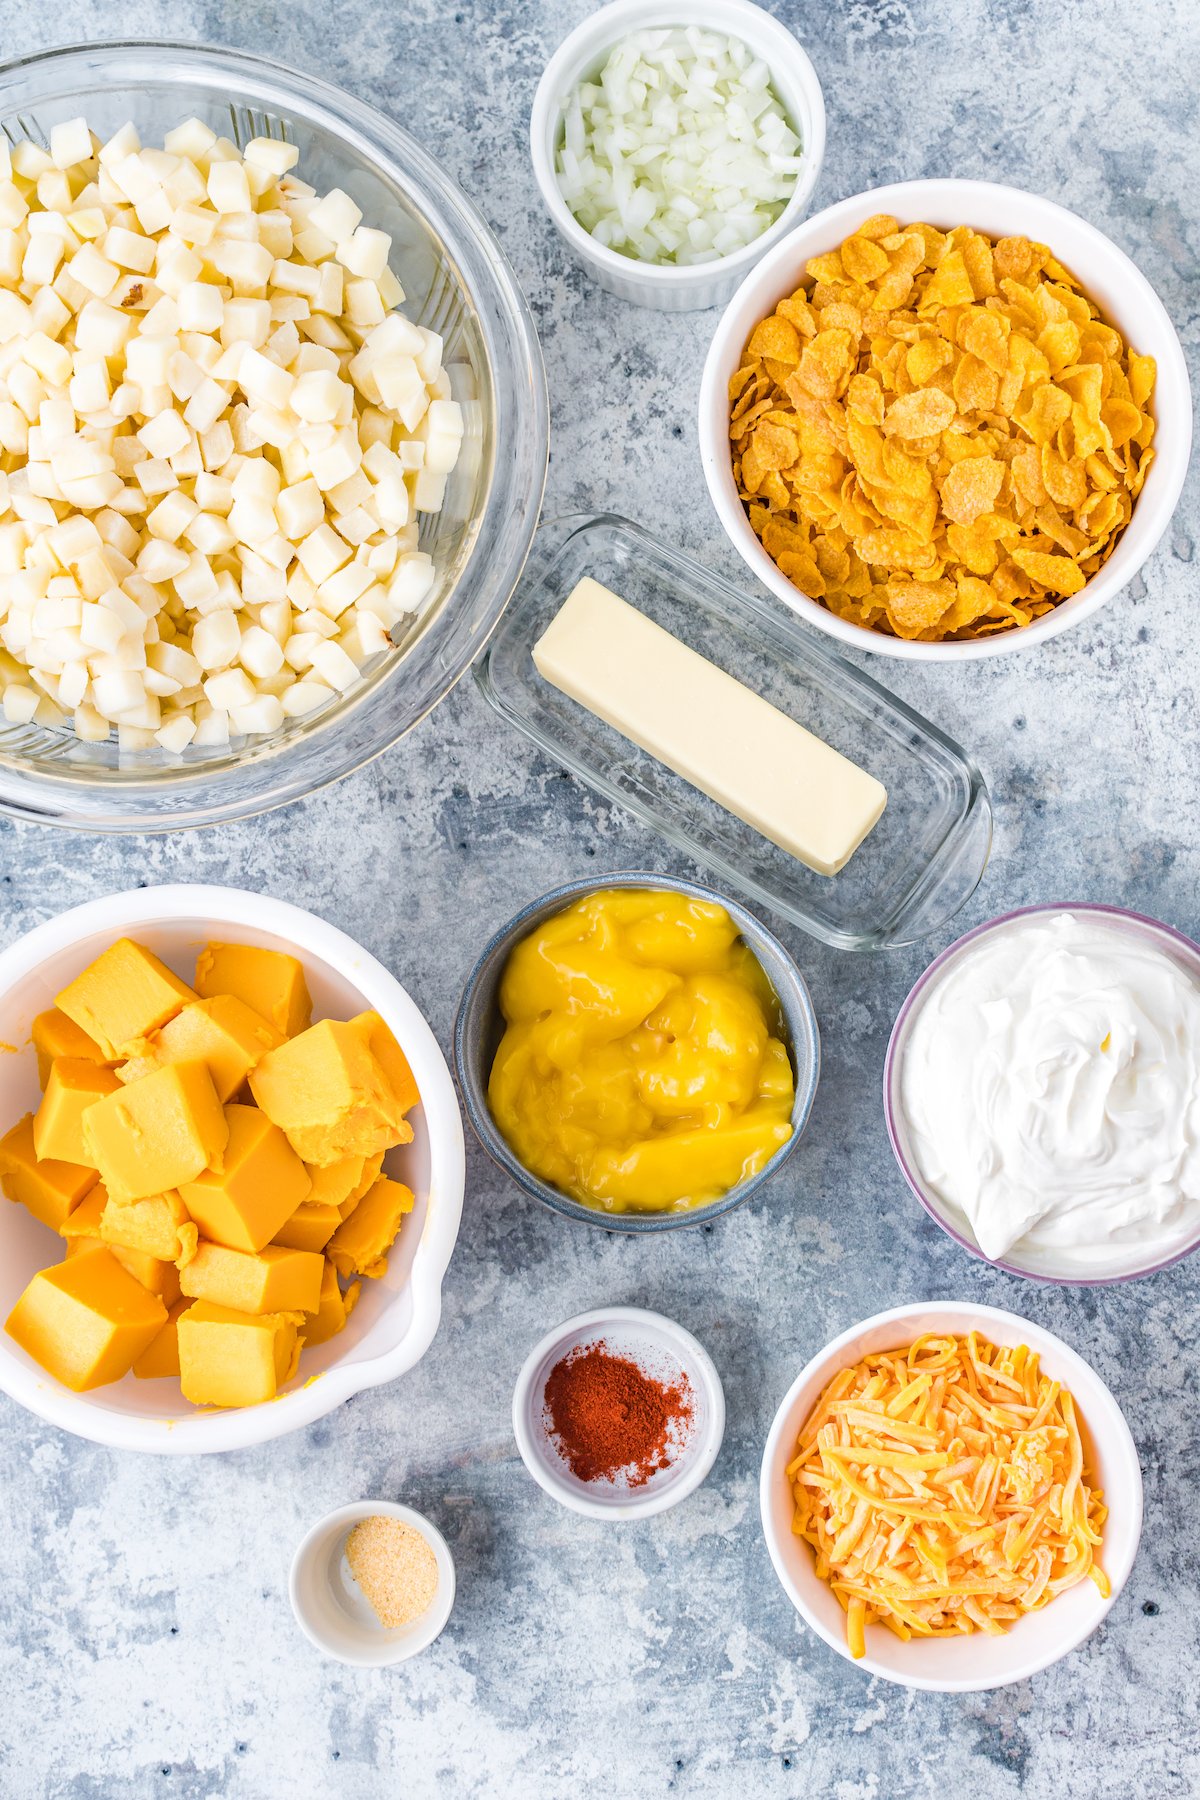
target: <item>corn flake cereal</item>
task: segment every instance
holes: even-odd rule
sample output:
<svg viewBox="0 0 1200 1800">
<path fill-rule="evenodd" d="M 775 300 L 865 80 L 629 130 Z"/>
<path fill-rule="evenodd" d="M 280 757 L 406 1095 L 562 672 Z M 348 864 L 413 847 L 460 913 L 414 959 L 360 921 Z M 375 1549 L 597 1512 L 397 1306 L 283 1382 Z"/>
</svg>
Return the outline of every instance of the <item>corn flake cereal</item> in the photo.
<svg viewBox="0 0 1200 1800">
<path fill-rule="evenodd" d="M 964 225 L 947 232 L 881 215 L 869 220 L 837 249 L 809 260 L 802 285 L 754 328 L 730 386 L 732 463 L 739 494 L 761 544 L 789 581 L 840 617 L 883 633 L 920 641 L 968 640 L 1023 627 L 1082 589 L 1116 546 L 1152 461 L 1154 359 L 1131 352 L 1047 247 L 1018 236 L 994 241 Z"/>
</svg>

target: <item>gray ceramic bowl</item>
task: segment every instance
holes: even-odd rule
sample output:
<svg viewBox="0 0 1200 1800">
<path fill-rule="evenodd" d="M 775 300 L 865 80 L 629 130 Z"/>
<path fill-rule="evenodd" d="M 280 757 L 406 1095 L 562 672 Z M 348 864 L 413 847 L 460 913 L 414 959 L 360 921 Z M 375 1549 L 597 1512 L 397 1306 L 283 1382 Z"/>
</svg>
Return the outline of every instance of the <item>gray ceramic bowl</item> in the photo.
<svg viewBox="0 0 1200 1800">
<path fill-rule="evenodd" d="M 742 1204 L 779 1169 L 798 1144 L 809 1117 L 819 1077 L 820 1052 L 817 1022 L 805 981 L 791 955 L 747 908 L 702 884 L 636 871 L 594 876 L 564 884 L 523 908 L 487 945 L 466 983 L 455 1026 L 454 1051 L 456 1075 L 469 1119 L 483 1147 L 522 1189 L 560 1214 L 606 1230 L 633 1233 L 659 1232 L 708 1222 Z M 530 1173 L 517 1158 L 492 1119 L 487 1100 L 488 1078 L 504 1026 L 498 1004 L 498 988 L 507 959 L 515 944 L 539 924 L 585 894 L 610 888 L 660 889 L 725 906 L 770 980 L 781 1005 L 796 1084 L 791 1137 L 759 1173 L 735 1186 L 711 1204 L 688 1211 L 661 1213 L 611 1213 L 583 1205 Z"/>
</svg>

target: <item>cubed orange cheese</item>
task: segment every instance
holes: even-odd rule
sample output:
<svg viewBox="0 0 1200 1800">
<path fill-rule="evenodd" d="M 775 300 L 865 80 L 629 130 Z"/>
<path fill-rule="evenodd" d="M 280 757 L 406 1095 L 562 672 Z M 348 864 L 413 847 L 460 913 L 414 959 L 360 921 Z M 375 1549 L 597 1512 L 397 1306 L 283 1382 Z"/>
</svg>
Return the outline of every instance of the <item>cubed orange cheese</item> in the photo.
<svg viewBox="0 0 1200 1800">
<path fill-rule="evenodd" d="M 302 1339 L 298 1336 L 299 1315 L 295 1313 L 266 1313 L 255 1317 L 208 1301 L 199 1301 L 180 1315 L 177 1328 L 181 1386 L 185 1398 L 197 1405 L 244 1406 L 271 1400 L 296 1372 Z"/>
<path fill-rule="evenodd" d="M 287 1133 L 290 1143 L 304 1161 L 322 1166 L 353 1156 L 368 1157 L 395 1144 L 410 1141 L 413 1134 L 362 1031 L 348 1022 L 324 1020 L 264 1056 L 249 1078 L 252 1094 L 263 1111 Z"/>
<path fill-rule="evenodd" d="M 419 1093 L 409 1063 L 395 1037 L 378 1012 L 371 1010 L 356 1016 L 350 1023 L 363 1032 L 371 1050 L 382 1069 L 402 1112 L 406 1113 L 419 1102 Z"/>
<path fill-rule="evenodd" d="M 85 1391 L 121 1378 L 153 1340 L 168 1317 L 163 1303 L 127 1272 L 110 1252 L 101 1247 L 36 1273 L 9 1316 L 6 1327 L 10 1335 L 42 1367 L 74 1391 Z"/>
<path fill-rule="evenodd" d="M 301 962 L 287 953 L 249 945 L 210 943 L 198 956 L 195 977 L 196 991 L 202 996 L 231 995 L 238 998 L 285 1037 L 291 1037 L 307 1028 L 311 1017 L 311 1002 Z"/>
<path fill-rule="evenodd" d="M 233 995 L 219 995 L 187 1004 L 148 1041 L 141 1054 L 122 1064 L 117 1073 L 125 1084 L 170 1063 L 202 1061 L 208 1069 L 220 1101 L 230 1101 L 265 1051 L 282 1043 L 282 1034 Z"/>
<path fill-rule="evenodd" d="M 317 1252 L 322 1251 L 341 1222 L 341 1215 L 338 1208 L 327 1203 L 305 1201 L 276 1232 L 272 1240 L 276 1245 Z"/>
<path fill-rule="evenodd" d="M 83 1114 L 90 1106 L 120 1085 L 114 1073 L 104 1065 L 86 1059 L 58 1058 L 53 1062 L 42 1100 L 34 1117 L 33 1130 L 35 1151 L 39 1160 L 53 1159 L 86 1166 L 90 1158 L 83 1136 Z"/>
<path fill-rule="evenodd" d="M 201 1240 L 194 1259 L 181 1271 L 182 1293 L 248 1314 L 317 1311 L 323 1262 L 320 1255 L 286 1247 L 269 1245 L 253 1255 Z"/>
<path fill-rule="evenodd" d="M 123 1246 L 109 1245 L 109 1249 L 126 1270 L 150 1292 L 157 1295 L 168 1307 L 180 1298 L 182 1292 L 179 1272 L 174 1261 L 157 1258 L 145 1252 Z"/>
<path fill-rule="evenodd" d="M 340 1275 L 362 1274 L 373 1277 L 382 1275 L 386 1267 L 387 1254 L 398 1232 L 402 1217 L 413 1209 L 414 1195 L 407 1186 L 383 1176 L 373 1185 L 349 1218 L 342 1223 L 327 1246 L 327 1255 Z"/>
<path fill-rule="evenodd" d="M 104 1053 L 94 1039 L 56 1007 L 38 1015 L 34 1020 L 32 1028 L 32 1041 L 37 1055 L 40 1085 L 44 1088 L 48 1079 L 52 1062 L 57 1058 L 64 1057 L 88 1060 L 102 1064 L 106 1062 Z"/>
<path fill-rule="evenodd" d="M 65 1260 L 81 1255 L 94 1253 L 98 1250 L 109 1248 L 104 1246 L 99 1238 L 85 1235 L 66 1239 Z"/>
<path fill-rule="evenodd" d="M 153 1257 L 145 1252 L 114 1244 L 106 1244 L 98 1237 L 79 1235 L 66 1239 L 66 1255 L 68 1259 L 101 1251 L 112 1255 L 131 1276 L 169 1307 L 181 1297 L 181 1289 L 178 1269 L 175 1263 Z"/>
<path fill-rule="evenodd" d="M 96 1168 L 50 1159 L 39 1162 L 34 1143 L 33 1114 L 26 1114 L 0 1141 L 0 1186 L 9 1199 L 24 1204 L 33 1215 L 53 1230 L 58 1231 L 97 1181 Z"/>
<path fill-rule="evenodd" d="M 172 1064 L 118 1090 L 90 1107 L 85 1116 L 84 1134 L 93 1158 L 112 1197 L 125 1201 L 160 1193 L 192 1180 L 221 1155 L 229 1130 L 208 1071 L 203 1062 Z"/>
<path fill-rule="evenodd" d="M 178 1321 L 193 1303 L 180 1297 L 170 1307 L 166 1321 L 147 1348 L 133 1363 L 133 1375 L 142 1379 L 173 1377 L 177 1379 L 180 1374 L 178 1339 Z"/>
<path fill-rule="evenodd" d="M 308 1173 L 281 1130 L 255 1107 L 232 1103 L 223 1108 L 229 1132 L 219 1171 L 209 1170 L 181 1187 L 182 1200 L 205 1238 L 234 1249 L 255 1252 L 263 1248 L 308 1195 L 311 1185 Z"/>
<path fill-rule="evenodd" d="M 326 1204 L 339 1207 L 352 1198 L 361 1186 L 367 1165 L 366 1158 L 352 1156 L 324 1166 L 306 1164 L 312 1188 L 307 1198 L 310 1204 Z"/>
<path fill-rule="evenodd" d="M 189 1223 L 189 1214 L 177 1190 L 172 1189 L 134 1201 L 124 1202 L 111 1197 L 100 1218 L 100 1237 L 110 1245 L 140 1252 L 174 1263 L 180 1259 L 183 1248 L 183 1229 Z"/>
<path fill-rule="evenodd" d="M 139 1043 L 175 1015 L 185 1003 L 196 999 L 196 994 L 150 951 L 126 938 L 111 945 L 55 998 L 57 1006 L 98 1044 L 109 1062 L 135 1054 Z"/>
<path fill-rule="evenodd" d="M 382 1168 L 385 1152 L 381 1151 L 374 1156 L 364 1159 L 360 1178 L 353 1191 L 341 1205 L 339 1209 L 341 1219 L 347 1219 L 365 1195 L 379 1178 Z"/>
<path fill-rule="evenodd" d="M 336 1271 L 331 1263 L 326 1261 L 321 1285 L 320 1302 L 317 1312 L 306 1321 L 304 1339 L 306 1347 L 325 1342 L 341 1331 L 358 1300 L 361 1284 L 355 1281 L 343 1295 Z"/>
<path fill-rule="evenodd" d="M 59 1228 L 60 1233 L 67 1241 L 69 1246 L 73 1239 L 91 1239 L 99 1242 L 101 1235 L 101 1220 L 108 1201 L 107 1189 L 97 1180 Z"/>
</svg>

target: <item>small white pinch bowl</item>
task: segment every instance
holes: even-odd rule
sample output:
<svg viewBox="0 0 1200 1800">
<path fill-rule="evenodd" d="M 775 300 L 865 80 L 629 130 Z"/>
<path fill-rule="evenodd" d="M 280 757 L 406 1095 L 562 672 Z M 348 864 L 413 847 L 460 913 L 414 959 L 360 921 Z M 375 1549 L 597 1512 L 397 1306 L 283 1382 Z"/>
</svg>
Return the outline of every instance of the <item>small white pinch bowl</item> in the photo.
<svg viewBox="0 0 1200 1800">
<path fill-rule="evenodd" d="M 889 1309 L 852 1327 L 820 1351 L 799 1374 L 780 1404 L 766 1442 L 760 1474 L 761 1519 L 769 1553 L 780 1583 L 805 1623 L 837 1653 L 853 1663 L 846 1640 L 844 1611 L 828 1584 L 818 1577 L 811 1546 L 792 1532 L 793 1498 L 786 1473 L 802 1426 L 833 1375 L 872 1352 L 903 1347 L 929 1331 L 964 1335 L 973 1329 L 998 1346 L 1027 1345 L 1040 1356 L 1043 1371 L 1068 1389 L 1076 1401 L 1087 1463 L 1094 1485 L 1101 1489 L 1109 1512 L 1097 1558 L 1112 1587 L 1105 1600 L 1090 1578 L 1059 1596 L 1040 1611 L 1022 1617 L 1008 1633 L 995 1637 L 979 1633 L 946 1639 L 901 1640 L 880 1623 L 866 1628 L 866 1653 L 854 1667 L 908 1688 L 939 1692 L 973 1692 L 1001 1687 L 1032 1677 L 1078 1648 L 1100 1626 L 1121 1592 L 1133 1566 L 1141 1534 L 1143 1503 L 1142 1482 L 1136 1447 L 1118 1403 L 1097 1373 L 1064 1341 L 1037 1324 L 1006 1311 L 975 1303 L 931 1301 Z"/>
<path fill-rule="evenodd" d="M 582 1314 L 559 1325 L 535 1345 L 518 1376 L 513 1399 L 513 1430 L 523 1462 L 536 1483 L 558 1503 L 589 1518 L 615 1522 L 647 1517 L 677 1505 L 703 1483 L 717 1458 L 725 1432 L 725 1402 L 721 1380 L 709 1355 L 691 1333 L 660 1314 L 633 1307 L 608 1307 Z M 554 1366 L 573 1349 L 601 1342 L 616 1356 L 627 1356 L 660 1380 L 675 1378 L 682 1369 L 692 1390 L 694 1419 L 685 1444 L 667 1469 L 654 1473 L 640 1489 L 604 1480 L 585 1482 L 575 1475 L 557 1449 L 543 1419 L 545 1385 Z"/>
<path fill-rule="evenodd" d="M 418 1362 L 433 1340 L 440 1318 L 442 1281 L 456 1241 L 464 1192 L 464 1139 L 450 1071 L 431 1029 L 409 995 L 381 963 L 341 931 L 300 908 L 262 894 L 217 886 L 183 884 L 136 889 L 75 906 L 31 931 L 0 953 L 0 1041 L 18 1048 L 0 1057 L 0 1132 L 6 1130 L 39 1099 L 36 1057 L 29 1039 L 32 1021 L 85 966 L 120 936 L 132 936 L 190 981 L 197 952 L 210 938 L 290 951 L 304 964 L 316 1019 L 377 1009 L 403 1048 L 419 1088 L 421 1103 L 411 1114 L 414 1142 L 389 1152 L 384 1167 L 417 1195 L 381 1279 L 363 1281 L 360 1301 L 342 1333 L 302 1355 L 299 1373 L 276 1401 L 240 1409 L 197 1408 L 182 1399 L 177 1381 L 126 1378 L 89 1392 L 73 1393 L 38 1366 L 0 1327 L 0 1391 L 51 1424 L 116 1449 L 176 1454 L 244 1449 L 310 1424 L 364 1388 L 396 1379 Z M 0 1323 L 36 1271 L 63 1258 L 63 1240 L 18 1205 L 0 1197 Z"/>
<path fill-rule="evenodd" d="M 591 15 L 567 36 L 547 65 L 536 90 L 531 117 L 530 140 L 534 174 L 550 216 L 575 258 L 601 287 L 630 302 L 667 311 L 701 310 L 723 304 L 755 262 L 805 215 L 822 166 L 825 144 L 825 108 L 820 84 L 812 63 L 790 30 L 750 0 L 614 0 Z M 596 75 L 617 43 L 633 31 L 682 25 L 696 26 L 743 41 L 770 69 L 772 87 L 800 138 L 804 163 L 784 211 L 761 236 L 729 256 L 701 265 L 650 264 L 625 256 L 597 242 L 574 216 L 561 193 L 554 165 L 569 97 L 580 82 Z"/>
<path fill-rule="evenodd" d="M 313 1645 L 325 1655 L 358 1667 L 383 1667 L 406 1661 L 430 1646 L 444 1629 L 453 1608 L 456 1583 L 454 1560 L 441 1532 L 424 1515 L 404 1505 L 383 1501 L 363 1501 L 339 1508 L 318 1521 L 299 1544 L 289 1572 L 289 1597 L 297 1623 Z M 345 1553 L 349 1533 L 362 1521 L 378 1515 L 396 1519 L 418 1531 L 433 1550 L 438 1566 L 438 1586 L 427 1610 L 407 1626 L 391 1628 L 382 1625 L 350 1572 Z"/>
<path fill-rule="evenodd" d="M 777 242 L 744 280 L 718 324 L 705 362 L 699 402 L 699 440 L 705 479 L 720 522 L 746 565 L 773 594 L 810 624 L 852 648 L 915 661 L 970 661 L 1033 649 L 1091 616 L 1130 582 L 1162 538 L 1176 506 L 1188 468 L 1192 434 L 1192 408 L 1186 362 L 1175 327 L 1153 287 L 1126 253 L 1082 217 L 1043 197 L 999 184 L 959 179 L 924 179 L 872 189 L 822 210 Z M 1154 356 L 1158 366 L 1153 402 L 1156 455 L 1126 529 L 1109 558 L 1079 592 L 1027 626 L 969 642 L 910 642 L 843 620 L 800 591 L 776 566 L 755 536 L 735 487 L 730 454 L 728 384 L 754 326 L 799 285 L 808 259 L 837 247 L 872 215 L 891 214 L 904 224 L 922 220 L 944 230 L 964 223 L 995 238 L 1021 234 L 1048 245 L 1135 352 Z"/>
</svg>

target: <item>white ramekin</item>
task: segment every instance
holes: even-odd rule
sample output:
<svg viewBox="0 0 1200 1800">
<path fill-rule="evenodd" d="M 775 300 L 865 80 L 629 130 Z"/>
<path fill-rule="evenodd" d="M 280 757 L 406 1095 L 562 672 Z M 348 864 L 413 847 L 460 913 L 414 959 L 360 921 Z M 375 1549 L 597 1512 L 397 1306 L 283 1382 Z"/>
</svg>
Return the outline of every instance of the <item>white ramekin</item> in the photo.
<svg viewBox="0 0 1200 1800">
<path fill-rule="evenodd" d="M 1137 1449 L 1119 1405 L 1099 1375 L 1062 1340 L 1044 1328 L 1013 1313 L 975 1303 L 932 1301 L 886 1310 L 848 1329 L 819 1352 L 797 1376 L 777 1411 L 766 1442 L 760 1476 L 760 1509 L 766 1542 L 778 1579 L 804 1622 L 838 1654 L 852 1661 L 846 1639 L 845 1613 L 829 1585 L 818 1576 L 811 1546 L 792 1532 L 793 1498 L 786 1472 L 802 1426 L 833 1375 L 873 1352 L 904 1347 L 928 1331 L 963 1335 L 974 1329 L 991 1342 L 1008 1347 L 1024 1344 L 1037 1353 L 1046 1374 L 1066 1387 L 1075 1398 L 1091 1474 L 1109 1512 L 1097 1558 L 1112 1587 L 1106 1600 L 1089 1578 L 1002 1634 L 902 1641 L 883 1625 L 867 1626 L 865 1655 L 853 1666 L 903 1686 L 935 1692 L 969 1692 L 1001 1687 L 1031 1677 L 1079 1647 L 1097 1629 L 1115 1603 L 1132 1569 L 1141 1535 L 1143 1496 Z"/>
<path fill-rule="evenodd" d="M 296 1621 L 312 1644 L 325 1655 L 357 1667 L 383 1667 L 405 1662 L 430 1646 L 446 1626 L 454 1604 L 456 1582 L 454 1561 L 442 1533 L 423 1515 L 409 1507 L 389 1501 L 364 1501 L 344 1506 L 318 1520 L 298 1546 L 289 1573 L 289 1596 Z M 438 1567 L 438 1585 L 427 1611 L 406 1627 L 383 1627 L 345 1565 L 345 1543 L 354 1526 L 376 1515 L 396 1519 L 420 1533 L 433 1551 Z"/>
<path fill-rule="evenodd" d="M 514 1434 L 525 1467 L 540 1487 L 560 1504 L 583 1516 L 612 1523 L 647 1517 L 672 1508 L 698 1488 L 710 1472 L 722 1445 L 726 1416 L 723 1387 L 712 1359 L 692 1334 L 663 1315 L 635 1307 L 606 1307 L 567 1320 L 534 1345 L 515 1384 L 512 1413 Z M 665 1369 L 683 1368 L 694 1394 L 695 1418 L 689 1438 L 670 1467 L 651 1476 L 642 1488 L 632 1489 L 605 1481 L 585 1482 L 573 1473 L 553 1443 L 543 1418 L 545 1386 L 552 1369 L 569 1351 L 604 1340 L 614 1354 L 648 1359 L 648 1366 L 662 1357 Z"/>
<path fill-rule="evenodd" d="M 420 1092 L 412 1143 L 389 1153 L 384 1167 L 413 1187 L 417 1197 L 381 1279 L 364 1281 L 359 1303 L 342 1333 L 305 1353 L 292 1388 L 271 1403 L 231 1410 L 193 1408 L 182 1400 L 177 1382 L 134 1378 L 75 1394 L 47 1374 L 0 1328 L 0 1390 L 45 1420 L 77 1435 L 120 1449 L 179 1454 L 246 1448 L 310 1424 L 364 1388 L 392 1380 L 414 1366 L 433 1340 L 441 1315 L 441 1283 L 456 1241 L 464 1192 L 464 1143 L 460 1114 L 449 1069 L 431 1029 L 405 990 L 375 958 L 338 929 L 297 907 L 255 892 L 198 884 L 139 888 L 77 906 L 31 931 L 0 954 L 0 1041 L 18 1046 L 17 1054 L 0 1057 L 0 1130 L 38 1102 L 37 1062 L 29 1037 L 33 1017 L 53 1004 L 55 994 L 118 936 L 131 935 L 188 977 L 197 951 L 210 937 L 287 950 L 303 961 L 316 1016 L 346 1017 L 370 1007 L 378 1011 L 403 1047 Z M 63 1242 L 19 1205 L 0 1199 L 0 1326 L 35 1271 L 62 1259 Z"/>
<path fill-rule="evenodd" d="M 567 36 L 548 64 L 536 89 L 531 118 L 530 142 L 534 172 L 550 216 L 578 261 L 602 287 L 627 301 L 668 311 L 700 310 L 725 303 L 743 276 L 766 251 L 804 217 L 820 172 L 825 146 L 825 114 L 821 86 L 811 62 L 790 31 L 750 0 L 616 0 L 598 10 Z M 553 167 L 566 104 L 577 83 L 596 72 L 616 43 L 634 30 L 689 24 L 742 40 L 769 66 L 774 90 L 801 139 L 804 164 L 787 207 L 771 227 L 740 251 L 713 263 L 695 266 L 656 265 L 633 260 L 598 243 L 576 220 L 562 196 Z"/>
<path fill-rule="evenodd" d="M 1192 431 L 1191 397 L 1186 363 L 1174 326 L 1155 290 L 1130 258 L 1094 226 L 1054 202 L 1014 188 L 977 181 L 928 179 L 873 189 L 820 211 L 775 245 L 739 287 L 718 325 L 705 362 L 699 405 L 699 439 L 705 478 L 721 524 L 745 563 L 774 594 L 814 626 L 853 648 L 910 660 L 967 661 L 1031 649 L 1089 617 L 1130 581 L 1162 538 L 1177 503 L 1188 468 Z M 1111 556 L 1081 591 L 1026 627 L 967 642 L 909 642 L 845 621 L 799 591 L 768 557 L 751 528 L 734 483 L 730 455 L 728 385 L 754 326 L 798 286 L 808 260 L 837 246 L 871 215 L 891 213 L 902 223 L 923 221 L 944 229 L 965 223 L 992 236 L 1024 235 L 1047 244 L 1079 280 L 1087 294 L 1138 353 L 1154 355 L 1159 365 L 1153 403 L 1156 455 L 1128 525 Z"/>
</svg>

